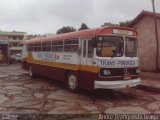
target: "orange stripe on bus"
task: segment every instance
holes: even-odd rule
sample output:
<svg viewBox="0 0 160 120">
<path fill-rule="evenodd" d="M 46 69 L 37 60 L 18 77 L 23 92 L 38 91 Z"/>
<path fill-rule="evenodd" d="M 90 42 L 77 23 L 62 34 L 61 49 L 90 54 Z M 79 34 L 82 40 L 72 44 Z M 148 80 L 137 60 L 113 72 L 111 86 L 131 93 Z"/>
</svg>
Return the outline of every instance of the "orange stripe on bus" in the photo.
<svg viewBox="0 0 160 120">
<path fill-rule="evenodd" d="M 27 62 L 35 64 L 46 65 L 46 66 L 57 67 L 69 69 L 78 70 L 86 71 L 91 72 L 99 72 L 99 67 L 96 66 L 82 65 L 69 64 L 65 63 L 54 62 L 39 60 L 34 60 L 32 54 L 33 53 L 29 53 L 27 58 Z"/>
</svg>

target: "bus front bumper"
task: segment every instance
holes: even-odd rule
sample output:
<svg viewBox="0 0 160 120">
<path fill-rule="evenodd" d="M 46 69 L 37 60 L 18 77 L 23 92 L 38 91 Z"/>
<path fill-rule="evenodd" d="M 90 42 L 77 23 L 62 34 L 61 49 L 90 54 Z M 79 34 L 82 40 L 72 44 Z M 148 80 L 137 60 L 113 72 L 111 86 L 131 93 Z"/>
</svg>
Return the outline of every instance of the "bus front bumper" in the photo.
<svg viewBox="0 0 160 120">
<path fill-rule="evenodd" d="M 133 87 L 139 85 L 141 81 L 140 78 L 135 79 L 129 80 L 124 81 L 126 80 L 114 81 L 95 81 L 94 85 L 94 89 L 115 89 L 126 88 Z"/>
</svg>

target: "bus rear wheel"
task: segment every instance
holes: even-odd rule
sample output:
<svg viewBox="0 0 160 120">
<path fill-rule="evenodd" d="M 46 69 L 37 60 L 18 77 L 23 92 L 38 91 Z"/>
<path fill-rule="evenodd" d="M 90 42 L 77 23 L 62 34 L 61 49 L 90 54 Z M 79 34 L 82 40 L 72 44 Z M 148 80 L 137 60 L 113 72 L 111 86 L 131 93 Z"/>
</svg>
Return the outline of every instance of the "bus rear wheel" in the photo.
<svg viewBox="0 0 160 120">
<path fill-rule="evenodd" d="M 29 66 L 29 76 L 33 78 L 37 77 L 36 76 L 36 75 L 33 71 L 33 70 L 32 66 Z"/>
<path fill-rule="evenodd" d="M 77 75 L 72 74 L 74 73 L 69 73 L 67 76 L 67 82 L 66 80 L 67 87 L 70 91 L 74 92 L 78 92 L 79 90 L 78 84 L 78 80 L 76 76 Z"/>
</svg>

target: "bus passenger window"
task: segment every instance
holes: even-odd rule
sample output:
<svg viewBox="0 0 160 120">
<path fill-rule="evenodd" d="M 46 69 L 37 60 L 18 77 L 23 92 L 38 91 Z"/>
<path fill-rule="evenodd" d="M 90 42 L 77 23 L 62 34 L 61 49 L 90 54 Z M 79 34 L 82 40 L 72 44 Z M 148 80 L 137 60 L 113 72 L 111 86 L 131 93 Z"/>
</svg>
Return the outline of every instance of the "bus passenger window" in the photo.
<svg viewBox="0 0 160 120">
<path fill-rule="evenodd" d="M 34 49 L 33 49 L 36 53 L 37 49 L 37 43 L 34 43 L 33 45 Z"/>
<path fill-rule="evenodd" d="M 28 48 L 30 53 L 31 52 L 33 51 L 33 44 L 29 44 Z"/>
<path fill-rule="evenodd" d="M 51 51 L 51 46 L 47 46 L 46 50 L 47 48 L 47 51 Z"/>
<path fill-rule="evenodd" d="M 47 50 L 46 49 L 45 47 L 42 47 L 42 50 L 43 52 Z"/>
<path fill-rule="evenodd" d="M 64 43 L 64 51 L 67 52 L 77 52 L 78 50 L 78 41 L 79 43 L 78 39 L 73 39 L 69 40 L 65 40 Z"/>
<path fill-rule="evenodd" d="M 47 51 L 51 51 L 51 42 L 49 41 L 45 42 L 42 42 L 42 51 L 47 52 Z"/>
<path fill-rule="evenodd" d="M 40 52 L 41 52 L 41 47 L 37 47 L 37 51 Z"/>
<path fill-rule="evenodd" d="M 93 45 L 92 47 L 93 41 L 92 40 L 88 40 L 88 58 L 92 58 L 93 56 Z"/>
<path fill-rule="evenodd" d="M 63 41 L 53 41 L 52 44 L 52 51 L 62 52 L 63 50 Z"/>
<path fill-rule="evenodd" d="M 48 41 L 47 43 L 46 41 L 46 51 L 51 51 L 51 45 L 52 47 L 51 42 L 52 41 Z"/>
<path fill-rule="evenodd" d="M 42 42 L 42 50 L 43 52 L 46 51 L 46 42 Z"/>
</svg>

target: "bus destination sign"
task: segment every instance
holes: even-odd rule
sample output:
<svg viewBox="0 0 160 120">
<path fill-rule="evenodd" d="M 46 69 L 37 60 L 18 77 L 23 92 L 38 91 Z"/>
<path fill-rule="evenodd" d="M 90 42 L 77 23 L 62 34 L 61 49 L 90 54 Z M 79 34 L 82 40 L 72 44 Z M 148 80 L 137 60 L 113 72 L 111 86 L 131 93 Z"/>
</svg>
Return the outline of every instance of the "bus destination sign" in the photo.
<svg viewBox="0 0 160 120">
<path fill-rule="evenodd" d="M 133 35 L 133 32 L 131 31 L 118 29 L 113 29 L 113 34 L 118 34 L 127 35 L 131 35 L 129 36 Z"/>
<path fill-rule="evenodd" d="M 139 63 L 138 64 L 138 60 L 100 60 L 100 66 L 105 67 L 112 68 L 117 67 L 115 68 L 120 67 L 137 67 Z"/>
</svg>

